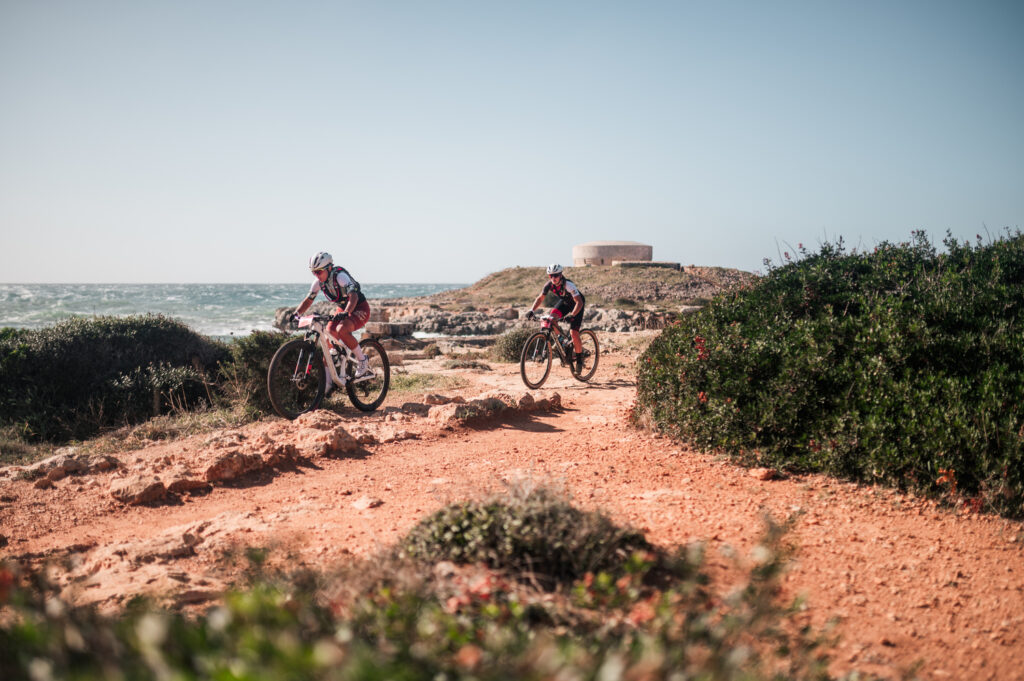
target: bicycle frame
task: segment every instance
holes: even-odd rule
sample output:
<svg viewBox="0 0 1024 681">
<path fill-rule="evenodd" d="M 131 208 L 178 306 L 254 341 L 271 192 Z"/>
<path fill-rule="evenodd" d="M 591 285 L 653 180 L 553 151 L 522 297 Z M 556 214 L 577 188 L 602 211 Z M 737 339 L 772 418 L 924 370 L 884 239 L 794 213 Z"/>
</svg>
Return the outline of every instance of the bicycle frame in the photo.
<svg viewBox="0 0 1024 681">
<path fill-rule="evenodd" d="M 336 340 L 327 332 L 326 327 L 331 318 L 320 315 L 310 315 L 299 318 L 298 329 L 309 328 L 305 333 L 306 340 L 310 340 L 320 347 L 326 371 L 330 380 L 340 387 L 344 387 L 347 381 L 346 371 L 339 374 L 332 359 L 331 348 L 336 348 L 345 356 L 343 367 L 347 367 L 349 363 L 356 363 L 355 354 L 343 343 Z M 296 366 L 296 373 L 300 368 Z"/>
<path fill-rule="evenodd" d="M 550 347 L 554 347 L 557 354 L 563 367 L 567 366 L 568 358 L 561 341 L 562 338 L 567 338 L 572 345 L 571 336 L 566 336 L 562 334 L 557 324 L 558 318 L 548 314 L 541 317 L 542 325 L 542 331 L 546 334 L 548 341 Z"/>
</svg>

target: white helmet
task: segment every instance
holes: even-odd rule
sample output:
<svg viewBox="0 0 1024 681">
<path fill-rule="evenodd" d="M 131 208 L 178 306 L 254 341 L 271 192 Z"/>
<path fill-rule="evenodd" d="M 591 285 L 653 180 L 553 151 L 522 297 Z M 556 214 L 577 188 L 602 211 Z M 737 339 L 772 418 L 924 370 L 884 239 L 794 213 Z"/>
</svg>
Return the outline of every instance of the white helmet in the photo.
<svg viewBox="0 0 1024 681">
<path fill-rule="evenodd" d="M 310 258 L 309 265 L 310 270 L 313 271 L 325 268 L 331 266 L 333 263 L 333 258 L 328 252 L 318 252 Z"/>
<path fill-rule="evenodd" d="M 547 266 L 547 275 L 551 275 L 558 274 L 562 273 L 563 269 L 561 265 L 557 264 L 551 264 Z"/>
</svg>

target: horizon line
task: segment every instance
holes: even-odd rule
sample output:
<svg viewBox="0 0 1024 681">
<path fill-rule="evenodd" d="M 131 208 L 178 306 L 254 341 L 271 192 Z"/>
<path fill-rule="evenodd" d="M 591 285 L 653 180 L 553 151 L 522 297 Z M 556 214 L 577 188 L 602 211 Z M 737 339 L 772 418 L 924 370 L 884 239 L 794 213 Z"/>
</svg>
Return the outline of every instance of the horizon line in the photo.
<svg viewBox="0 0 1024 681">
<path fill-rule="evenodd" d="M 0 286 L 23 285 L 27 286 L 36 285 L 161 285 L 298 285 L 306 285 L 307 282 L 197 282 L 170 281 L 150 282 L 116 282 L 112 281 L 102 282 L 61 282 L 0 282 Z M 366 285 L 382 286 L 405 285 L 444 285 L 467 286 L 467 282 L 427 282 L 417 281 L 415 282 L 366 282 Z"/>
</svg>

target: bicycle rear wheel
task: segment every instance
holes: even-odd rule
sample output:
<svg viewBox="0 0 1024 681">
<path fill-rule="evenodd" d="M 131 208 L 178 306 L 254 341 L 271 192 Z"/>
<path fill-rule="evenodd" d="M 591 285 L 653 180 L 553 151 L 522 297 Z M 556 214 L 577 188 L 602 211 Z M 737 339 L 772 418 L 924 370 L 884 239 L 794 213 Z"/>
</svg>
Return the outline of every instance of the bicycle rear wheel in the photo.
<svg viewBox="0 0 1024 681">
<path fill-rule="evenodd" d="M 322 353 L 316 345 L 303 339 L 294 339 L 281 346 L 273 356 L 268 370 L 267 387 L 270 400 L 276 412 L 281 416 L 288 419 L 296 419 L 300 414 L 317 409 L 324 396 L 326 385 L 326 372 L 323 362 Z"/>
<path fill-rule="evenodd" d="M 381 405 L 387 394 L 390 384 L 390 362 L 383 347 L 378 341 L 371 339 L 364 339 L 360 343 L 363 352 L 367 358 L 373 375 L 369 378 L 356 379 L 354 375 L 355 365 L 349 364 L 347 371 L 346 391 L 353 405 L 361 411 L 373 411 Z"/>
<path fill-rule="evenodd" d="M 526 386 L 532 389 L 537 389 L 544 383 L 550 372 L 552 359 L 552 354 L 547 335 L 542 332 L 537 332 L 528 338 L 521 354 L 520 368 L 521 376 Z"/>
<path fill-rule="evenodd" d="M 580 371 L 576 370 L 577 365 L 575 356 L 571 365 L 571 369 L 574 377 L 581 381 L 585 382 L 592 378 L 597 369 L 599 358 L 599 344 L 595 333 L 589 329 L 580 331 L 580 337 L 582 350 L 583 362 Z"/>
</svg>

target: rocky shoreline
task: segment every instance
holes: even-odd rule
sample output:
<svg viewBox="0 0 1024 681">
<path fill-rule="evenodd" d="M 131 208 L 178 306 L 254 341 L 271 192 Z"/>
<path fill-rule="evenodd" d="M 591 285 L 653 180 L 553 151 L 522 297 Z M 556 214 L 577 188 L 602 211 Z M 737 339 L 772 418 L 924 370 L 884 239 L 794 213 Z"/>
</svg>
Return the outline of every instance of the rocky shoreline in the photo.
<svg viewBox="0 0 1024 681">
<path fill-rule="evenodd" d="M 398 331 L 379 335 L 410 335 L 415 332 L 443 336 L 478 336 L 499 335 L 516 327 L 532 324 L 524 318 L 527 308 L 503 307 L 457 311 L 450 311 L 423 303 L 420 298 L 371 300 L 373 312 L 368 329 L 373 333 L 375 323 L 389 324 Z M 697 306 L 681 306 L 679 313 L 588 307 L 584 310 L 584 326 L 595 330 L 609 332 L 627 332 L 663 328 L 676 319 L 679 314 L 688 314 L 701 308 Z M 296 307 L 277 308 L 275 315 L 275 327 L 285 331 L 294 331 L 296 326 L 288 322 Z M 311 311 L 322 314 L 333 314 L 336 309 L 333 303 L 319 302 L 311 306 Z"/>
</svg>

